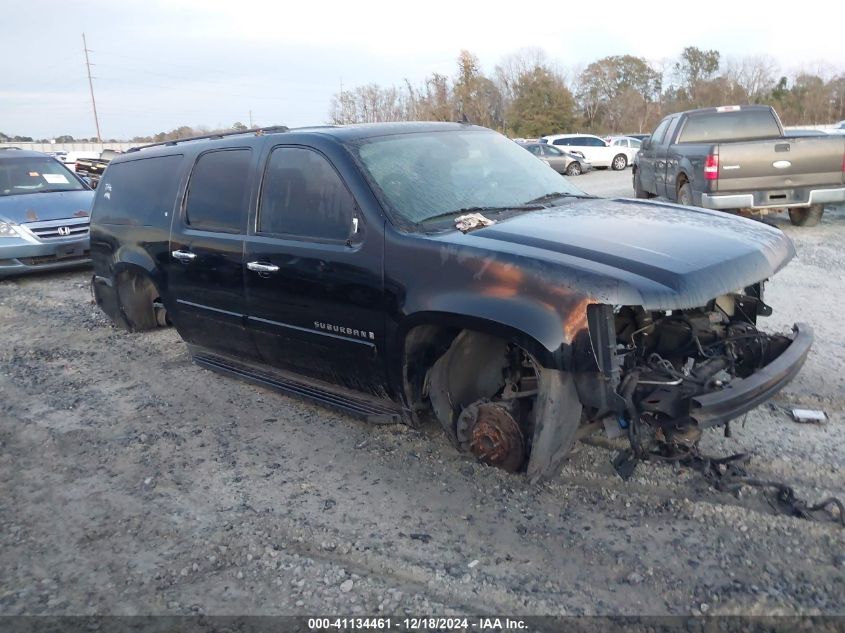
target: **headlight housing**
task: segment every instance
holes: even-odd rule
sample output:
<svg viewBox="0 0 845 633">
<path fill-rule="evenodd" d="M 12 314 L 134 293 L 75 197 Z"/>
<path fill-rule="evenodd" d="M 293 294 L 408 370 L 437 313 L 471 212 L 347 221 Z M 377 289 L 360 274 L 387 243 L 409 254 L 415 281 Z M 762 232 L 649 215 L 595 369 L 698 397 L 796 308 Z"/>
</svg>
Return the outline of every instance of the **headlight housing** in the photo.
<svg viewBox="0 0 845 633">
<path fill-rule="evenodd" d="M 12 224 L 6 222 L 0 221 L 0 238 L 9 237 L 19 237 L 19 235 Z"/>
</svg>

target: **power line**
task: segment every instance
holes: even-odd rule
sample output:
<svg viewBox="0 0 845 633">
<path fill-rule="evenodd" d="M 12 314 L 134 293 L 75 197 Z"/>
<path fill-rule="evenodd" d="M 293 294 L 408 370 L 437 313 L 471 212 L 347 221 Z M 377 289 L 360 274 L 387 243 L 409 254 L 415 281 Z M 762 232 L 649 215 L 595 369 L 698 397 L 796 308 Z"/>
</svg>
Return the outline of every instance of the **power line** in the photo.
<svg viewBox="0 0 845 633">
<path fill-rule="evenodd" d="M 89 56 L 88 58 L 89 49 L 87 49 L 87 44 L 84 32 L 82 34 L 84 51 L 89 85 L 92 103 L 98 142 L 101 142 L 101 136 L 99 123 L 94 94 L 91 74 Z"/>
</svg>

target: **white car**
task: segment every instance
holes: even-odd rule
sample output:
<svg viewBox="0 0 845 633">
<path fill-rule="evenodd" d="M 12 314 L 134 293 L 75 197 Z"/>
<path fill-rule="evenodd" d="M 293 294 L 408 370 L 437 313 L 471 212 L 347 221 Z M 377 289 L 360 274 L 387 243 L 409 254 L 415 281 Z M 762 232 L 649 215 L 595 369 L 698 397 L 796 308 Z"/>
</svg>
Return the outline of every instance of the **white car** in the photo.
<svg viewBox="0 0 845 633">
<path fill-rule="evenodd" d="M 642 142 L 638 139 L 625 136 L 613 136 L 608 139 L 609 144 L 614 147 L 618 147 L 625 151 L 627 159 L 628 165 L 633 164 L 634 158 L 641 148 Z"/>
<path fill-rule="evenodd" d="M 834 127 L 823 130 L 829 134 L 845 134 L 845 120 L 836 123 Z"/>
<path fill-rule="evenodd" d="M 567 151 L 581 154 L 595 167 L 610 167 L 615 170 L 622 170 L 632 162 L 629 158 L 629 148 L 610 145 L 604 140 L 597 136 L 586 134 L 558 134 L 546 136 L 540 139 L 540 143 L 547 143 L 558 146 L 565 146 Z"/>
</svg>

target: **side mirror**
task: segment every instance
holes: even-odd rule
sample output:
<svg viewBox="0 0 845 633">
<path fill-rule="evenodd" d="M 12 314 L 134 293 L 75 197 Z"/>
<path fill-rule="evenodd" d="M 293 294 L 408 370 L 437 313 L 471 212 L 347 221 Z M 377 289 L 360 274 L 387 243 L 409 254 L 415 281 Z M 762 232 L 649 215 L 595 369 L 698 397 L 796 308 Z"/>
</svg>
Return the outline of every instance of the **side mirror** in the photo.
<svg viewBox="0 0 845 633">
<path fill-rule="evenodd" d="M 645 150 L 650 149 L 651 145 L 651 138 L 649 137 L 645 139 L 644 138 L 641 144 L 641 150 Z"/>
</svg>

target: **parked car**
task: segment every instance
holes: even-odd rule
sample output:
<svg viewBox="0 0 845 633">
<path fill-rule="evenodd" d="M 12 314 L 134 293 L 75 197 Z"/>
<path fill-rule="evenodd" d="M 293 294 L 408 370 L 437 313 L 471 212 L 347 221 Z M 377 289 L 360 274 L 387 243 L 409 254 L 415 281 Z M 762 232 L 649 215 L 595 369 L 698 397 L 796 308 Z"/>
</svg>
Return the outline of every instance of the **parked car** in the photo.
<svg viewBox="0 0 845 633">
<path fill-rule="evenodd" d="M 566 152 L 552 145 L 540 143 L 520 143 L 521 146 L 548 164 L 557 172 L 563 174 L 570 176 L 575 176 L 592 171 L 592 165 L 581 156 Z"/>
<path fill-rule="evenodd" d="M 102 175 L 112 158 L 120 153 L 114 150 L 104 149 L 98 158 L 92 158 L 80 157 L 76 160 L 75 167 L 75 172 L 84 178 L 92 188 L 96 188 Z"/>
<path fill-rule="evenodd" d="M 649 137 L 651 135 L 647 133 L 630 133 L 632 134 L 628 134 L 622 135 L 629 138 L 633 138 L 641 141 Z"/>
<path fill-rule="evenodd" d="M 828 129 L 824 131 L 830 134 L 845 134 L 845 121 L 841 121 L 832 128 Z"/>
<path fill-rule="evenodd" d="M 96 159 L 100 156 L 100 152 L 88 150 L 73 150 L 66 153 L 65 156 L 61 159 L 62 161 L 68 169 L 75 172 L 77 163 L 81 159 Z"/>
<path fill-rule="evenodd" d="M 614 147 L 619 147 L 625 150 L 629 166 L 633 164 L 634 158 L 641 148 L 641 140 L 635 138 L 622 136 L 613 136 L 608 139 L 608 144 Z"/>
<path fill-rule="evenodd" d="M 665 443 L 693 444 L 703 428 L 726 423 L 771 397 L 797 374 L 812 344 L 812 330 L 801 323 L 785 334 L 767 334 L 755 324 L 772 309 L 764 303 L 763 283 L 794 257 L 793 244 L 782 231 L 752 220 L 658 202 L 595 198 L 585 194 L 514 143 L 491 130 L 460 123 L 395 123 L 222 135 L 214 139 L 152 145 L 114 158 L 98 186 L 92 216 L 93 289 L 97 304 L 121 327 L 138 330 L 172 321 L 197 364 L 377 422 L 438 420 L 451 442 L 483 462 L 538 479 L 553 476 L 574 441 L 580 424 L 606 420 L 633 428 L 632 437 L 658 437 Z"/>
<path fill-rule="evenodd" d="M 0 278 L 21 273 L 89 264 L 89 216 L 94 194 L 88 186 L 56 159 L 41 153 L 23 150 L 12 151 L 0 149 Z"/>
<path fill-rule="evenodd" d="M 596 136 L 587 134 L 559 134 L 546 136 L 540 139 L 540 143 L 546 143 L 556 146 L 565 147 L 566 151 L 581 153 L 594 167 L 610 167 L 615 170 L 621 170 L 629 165 L 628 152 L 621 148 L 611 146 L 604 140 Z"/>
<path fill-rule="evenodd" d="M 825 203 L 845 203 L 845 137 L 825 136 L 790 136 L 786 134 L 774 109 L 769 106 L 724 106 L 677 113 L 663 119 L 650 138 L 644 142 L 633 167 L 633 186 L 637 197 L 664 196 L 681 204 L 716 209 L 745 211 L 758 214 L 788 210 L 791 223 L 801 226 L 814 226 L 821 220 Z"/>
</svg>

